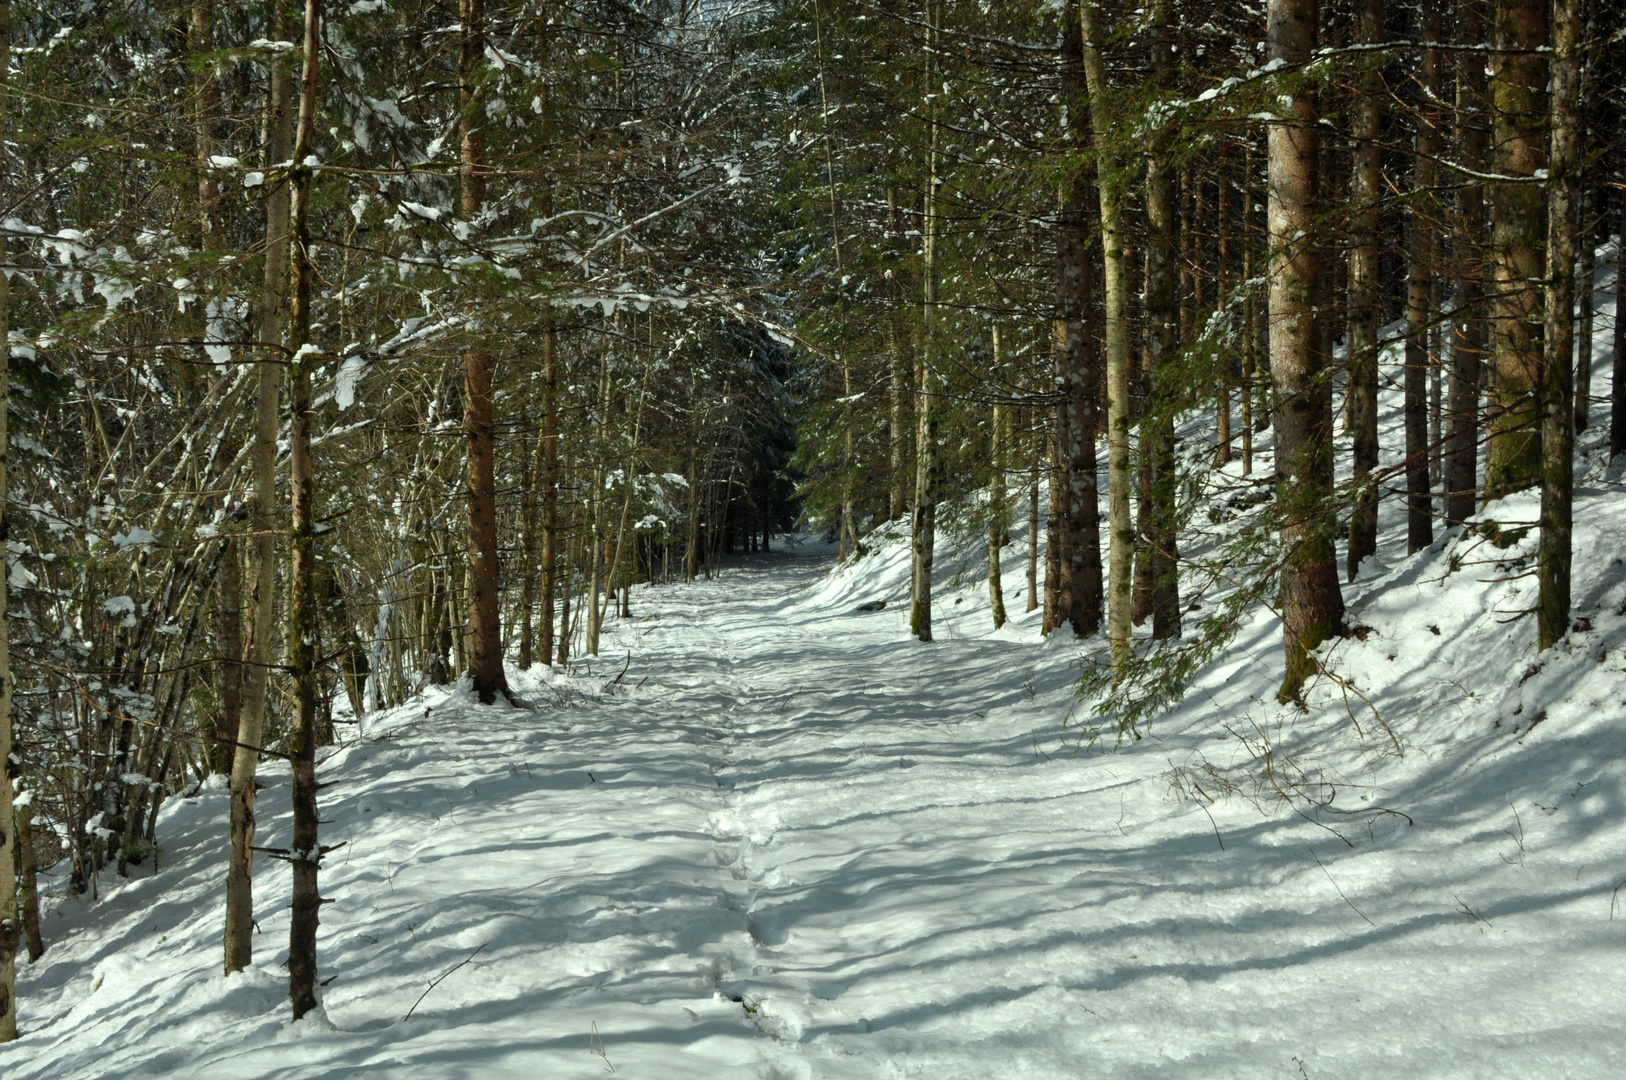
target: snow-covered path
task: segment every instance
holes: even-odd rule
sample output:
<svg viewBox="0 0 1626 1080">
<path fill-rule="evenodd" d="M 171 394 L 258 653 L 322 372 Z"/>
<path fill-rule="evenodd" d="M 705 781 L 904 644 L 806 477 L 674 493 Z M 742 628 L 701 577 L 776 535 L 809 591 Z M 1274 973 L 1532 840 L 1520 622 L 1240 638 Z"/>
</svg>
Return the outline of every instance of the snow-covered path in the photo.
<svg viewBox="0 0 1626 1080">
<path fill-rule="evenodd" d="M 476 707 L 445 690 L 370 722 L 366 744 L 343 748 L 322 764 L 324 839 L 348 844 L 327 859 L 320 954 L 325 1016 L 291 1026 L 285 997 L 286 869 L 260 863 L 258 964 L 240 977 L 218 974 L 226 799 L 218 788 L 165 807 L 158 875 L 103 879 L 103 898 L 65 903 L 45 924 L 52 951 L 22 978 L 23 1041 L 0 1049 L 1 1077 L 418 1078 L 720 1077 L 1367 1077 L 1610 1076 L 1626 1058 L 1624 920 L 1610 921 L 1610 887 L 1626 873 L 1618 736 L 1553 715 L 1528 744 L 1436 741 L 1413 754 L 1401 780 L 1363 790 L 1418 822 L 1374 810 L 1328 825 L 1233 799 L 1206 809 L 1169 797 L 1169 764 L 1215 742 L 1212 725 L 1172 722 L 1122 754 L 1072 753 L 1078 729 L 1063 729 L 1075 673 L 1071 648 L 1038 640 L 1029 615 L 992 634 L 976 582 L 943 592 L 938 644 L 909 641 L 900 604 L 860 613 L 862 599 L 899 599 L 894 565 L 827 580 L 828 557 L 779 554 L 743 563 L 716 582 L 635 592 L 635 611 L 588 675 L 516 678 L 535 711 Z M 1274 631 L 1266 624 L 1205 693 L 1241 711 L 1264 676 L 1234 677 Z M 261 843 L 286 839 L 286 772 L 268 771 Z"/>
</svg>

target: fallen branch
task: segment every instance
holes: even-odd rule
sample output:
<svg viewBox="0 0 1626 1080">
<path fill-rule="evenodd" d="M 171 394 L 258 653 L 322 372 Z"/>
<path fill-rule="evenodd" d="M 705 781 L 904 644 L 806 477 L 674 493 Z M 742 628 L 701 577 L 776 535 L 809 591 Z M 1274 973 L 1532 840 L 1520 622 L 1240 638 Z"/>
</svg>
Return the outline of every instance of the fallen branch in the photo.
<svg viewBox="0 0 1626 1080">
<path fill-rule="evenodd" d="M 403 1019 L 403 1022 L 409 1019 L 417 1007 L 438 984 L 451 974 L 467 964 L 484 948 L 486 943 L 482 943 L 465 959 L 448 970 L 431 982 L 426 989 L 415 1002 Z"/>
</svg>

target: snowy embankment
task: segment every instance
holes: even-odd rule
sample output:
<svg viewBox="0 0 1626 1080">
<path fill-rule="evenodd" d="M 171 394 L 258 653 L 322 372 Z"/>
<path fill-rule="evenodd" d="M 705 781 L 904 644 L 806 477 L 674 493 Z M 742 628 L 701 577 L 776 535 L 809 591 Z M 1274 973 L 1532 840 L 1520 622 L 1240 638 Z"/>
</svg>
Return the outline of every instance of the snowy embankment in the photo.
<svg viewBox="0 0 1626 1080">
<path fill-rule="evenodd" d="M 1578 473 L 1575 633 L 1538 658 L 1528 617 L 1536 583 L 1508 562 L 1517 552 L 1453 532 L 1407 559 L 1395 500 L 1386 500 L 1381 558 L 1345 594 L 1365 637 L 1337 641 L 1324 658 L 1350 689 L 1322 679 L 1305 714 L 1275 706 L 1280 628 L 1262 612 L 1174 714 L 1119 751 L 1077 749 L 1083 714 L 1069 718 L 1079 650 L 1023 613 L 1024 534 L 1005 550 L 1010 625 L 993 633 L 977 543 L 941 554 L 935 644 L 907 637 L 907 556 L 897 540 L 833 573 L 828 552 L 777 553 L 737 563 L 718 582 L 642 590 L 590 673 L 513 675 L 534 710 L 474 707 L 460 690 L 437 691 L 368 723 L 366 743 L 335 750 L 320 765 L 325 841 L 346 841 L 323 869 L 322 1013 L 292 1026 L 285 991 L 287 868 L 257 866 L 257 965 L 229 980 L 219 974 L 227 805 L 219 786 L 168 803 L 160 819 L 161 864 L 100 881 L 101 898 L 53 902 L 43 928 L 51 951 L 20 977 L 23 1040 L 0 1048 L 1 1077 L 415 1078 L 722 1077 L 1397 1077 L 1612 1077 L 1626 1058 L 1626 915 L 1615 892 L 1626 876 L 1622 716 L 1626 716 L 1626 512 L 1621 469 L 1601 460 L 1597 426 L 1583 438 Z M 261 844 L 287 842 L 287 773 L 266 768 Z M 1321 796 L 1322 808 L 1289 810 L 1262 779 L 1266 745 L 1277 781 Z M 1534 517 L 1522 496 L 1497 511 L 1507 521 Z"/>
<path fill-rule="evenodd" d="M 1271 627 L 1206 682 L 1196 705 L 1119 754 L 1071 753 L 1072 648 L 1036 641 L 1031 615 L 991 634 L 982 582 L 942 588 L 938 644 L 907 640 L 902 605 L 860 614 L 856 603 L 898 595 L 896 551 L 826 578 L 827 560 L 780 553 L 732 569 L 720 582 L 642 591 L 602 670 L 518 683 L 537 711 L 474 708 L 460 692 L 437 692 L 372 722 L 367 743 L 338 750 L 322 766 L 325 837 L 348 842 L 326 865 L 321 953 L 325 1016 L 290 1026 L 284 979 L 287 871 L 260 864 L 258 964 L 230 980 L 219 975 L 226 799 L 218 787 L 168 804 L 159 823 L 166 852 L 155 876 L 102 880 L 103 899 L 59 903 L 45 923 L 51 952 L 21 977 L 25 1039 L 0 1049 L 0 1076 L 569 1077 L 615 1072 L 644 1077 L 1126 1076 L 1349 1077 L 1610 1076 L 1626 1049 L 1617 1014 L 1626 992 L 1612 889 L 1626 874 L 1619 722 L 1626 685 L 1626 578 L 1601 548 L 1602 499 L 1579 515 L 1590 537 L 1579 606 L 1593 624 L 1528 677 L 1530 622 L 1497 623 L 1529 582 L 1479 585 L 1468 570 L 1437 582 L 1448 554 L 1425 555 L 1360 586 L 1356 607 L 1376 633 L 1341 646 L 1363 692 L 1384 704 L 1408 754 L 1373 760 L 1320 823 L 1238 798 L 1205 808 L 1170 797 L 1170 768 L 1240 744 L 1216 737 L 1215 707 L 1235 721 L 1272 676 Z M 262 799 L 265 844 L 286 837 L 286 774 L 271 769 Z M 1286 715 L 1253 703 L 1261 725 Z"/>
</svg>

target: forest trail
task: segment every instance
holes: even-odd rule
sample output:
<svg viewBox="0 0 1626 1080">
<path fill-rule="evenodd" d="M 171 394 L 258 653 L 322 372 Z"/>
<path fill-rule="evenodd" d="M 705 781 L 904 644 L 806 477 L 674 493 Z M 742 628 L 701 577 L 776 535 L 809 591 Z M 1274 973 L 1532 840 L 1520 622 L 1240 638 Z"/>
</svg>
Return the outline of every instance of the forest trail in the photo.
<svg viewBox="0 0 1626 1080">
<path fill-rule="evenodd" d="M 906 638 L 906 604 L 860 613 L 861 601 L 898 598 L 897 552 L 829 578 L 829 552 L 745 557 L 717 581 L 634 591 L 634 618 L 614 625 L 602 658 L 568 676 L 515 678 L 534 711 L 476 707 L 460 689 L 439 690 L 368 723 L 366 742 L 336 751 L 321 765 L 324 842 L 347 844 L 327 858 L 320 951 L 324 1011 L 291 1026 L 285 988 L 288 872 L 274 861 L 257 865 L 257 965 L 229 981 L 218 974 L 226 799 L 219 787 L 169 803 L 160 822 L 161 866 L 102 880 L 103 899 L 66 902 L 45 923 L 51 952 L 22 976 L 26 1038 L 0 1050 L 3 1077 L 415 1078 L 726 1077 L 1032 1077 L 1301 1076 L 1607 1075 L 1626 1047 L 1615 1016 L 1626 991 L 1607 891 L 1621 872 L 1620 786 L 1598 752 L 1577 754 L 1574 738 L 1514 765 L 1425 747 L 1415 782 L 1383 794 L 1419 823 L 1380 813 L 1321 824 L 1235 799 L 1207 809 L 1170 799 L 1167 769 L 1213 739 L 1210 728 L 1174 722 L 1122 753 L 1074 752 L 1079 728 L 1065 727 L 1077 651 L 1038 639 L 1025 615 L 997 634 L 987 628 L 981 581 L 944 589 L 936 645 Z M 287 771 L 268 772 L 260 843 L 287 842 Z M 1558 791 L 1550 812 L 1531 811 L 1518 786 L 1532 767 Z"/>
</svg>

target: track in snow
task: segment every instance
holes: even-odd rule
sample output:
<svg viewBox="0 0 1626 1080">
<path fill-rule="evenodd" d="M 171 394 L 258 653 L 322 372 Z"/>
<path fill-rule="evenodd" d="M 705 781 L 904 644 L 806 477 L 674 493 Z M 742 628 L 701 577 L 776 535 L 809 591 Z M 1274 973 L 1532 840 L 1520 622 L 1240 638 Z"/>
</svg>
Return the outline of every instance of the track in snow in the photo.
<svg viewBox="0 0 1626 1080">
<path fill-rule="evenodd" d="M 322 766 L 325 840 L 348 840 L 323 871 L 323 1017 L 290 1026 L 285 996 L 286 869 L 260 864 L 258 965 L 228 980 L 218 975 L 226 801 L 219 787 L 165 807 L 160 840 L 168 850 L 157 876 L 104 880 L 104 899 L 67 903 L 45 925 L 52 952 L 22 978 L 24 1041 L 0 1050 L 3 1077 L 414 1078 L 654 1077 L 963 1077 L 1344 1076 L 1608 1075 L 1624 1046 L 1615 1011 L 1626 992 L 1604 881 L 1623 852 L 1619 791 L 1592 742 L 1536 758 L 1548 784 L 1516 850 L 1493 811 L 1528 778 L 1531 758 L 1470 773 L 1443 748 L 1417 790 L 1395 792 L 1420 825 L 1369 814 L 1344 844 L 1321 825 L 1232 803 L 1203 811 L 1170 800 L 1162 776 L 1171 761 L 1212 740 L 1211 728 L 1172 724 L 1122 755 L 1071 754 L 1072 649 L 1037 641 L 1028 616 L 997 636 L 980 626 L 979 583 L 942 592 L 937 645 L 907 640 L 900 605 L 861 615 L 856 603 L 890 587 L 883 574 L 843 590 L 823 583 L 828 559 L 781 554 L 744 561 L 716 582 L 635 592 L 633 621 L 617 626 L 602 660 L 568 678 L 515 677 L 536 711 L 475 707 L 459 692 L 439 691 L 369 723 L 367 744 L 341 749 Z M 267 770 L 262 844 L 286 837 L 286 774 Z M 1246 679 L 1225 700 L 1246 705 Z"/>
</svg>

